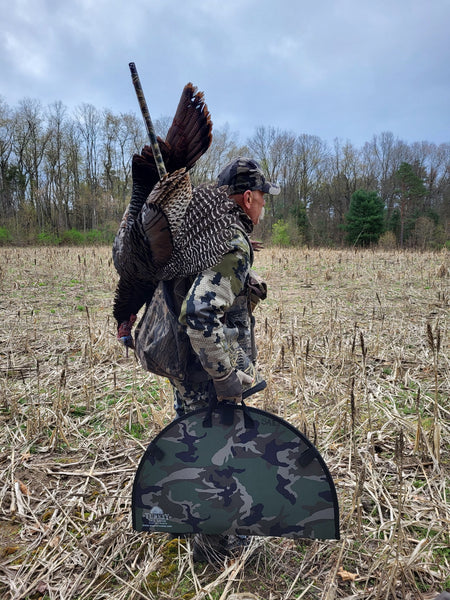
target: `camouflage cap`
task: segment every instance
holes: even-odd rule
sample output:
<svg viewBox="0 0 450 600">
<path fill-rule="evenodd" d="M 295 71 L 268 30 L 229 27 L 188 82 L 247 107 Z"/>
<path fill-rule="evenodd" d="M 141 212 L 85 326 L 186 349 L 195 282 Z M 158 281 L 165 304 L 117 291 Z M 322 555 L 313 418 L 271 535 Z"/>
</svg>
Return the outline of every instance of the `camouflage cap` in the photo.
<svg viewBox="0 0 450 600">
<path fill-rule="evenodd" d="M 280 185 L 267 181 L 259 164 L 254 160 L 244 157 L 239 156 L 228 163 L 219 174 L 218 179 L 218 186 L 229 185 L 229 195 L 241 194 L 248 190 L 258 190 L 264 193 L 275 195 L 280 194 Z"/>
</svg>

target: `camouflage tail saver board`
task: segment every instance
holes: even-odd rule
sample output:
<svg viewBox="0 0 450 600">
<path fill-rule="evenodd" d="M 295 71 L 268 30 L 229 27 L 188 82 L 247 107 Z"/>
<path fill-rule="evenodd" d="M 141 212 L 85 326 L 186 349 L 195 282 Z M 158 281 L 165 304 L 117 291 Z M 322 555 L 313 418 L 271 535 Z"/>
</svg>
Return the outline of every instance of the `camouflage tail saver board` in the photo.
<svg viewBox="0 0 450 600">
<path fill-rule="evenodd" d="M 133 528 L 137 531 L 164 532 L 175 534 L 201 533 L 208 534 L 235 534 L 322 539 L 339 539 L 339 513 L 335 487 L 327 467 L 317 449 L 297 430 L 281 418 L 255 408 L 221 403 L 212 413 L 205 408 L 194 411 L 172 422 L 151 442 L 141 460 L 134 480 L 132 503 Z"/>
</svg>

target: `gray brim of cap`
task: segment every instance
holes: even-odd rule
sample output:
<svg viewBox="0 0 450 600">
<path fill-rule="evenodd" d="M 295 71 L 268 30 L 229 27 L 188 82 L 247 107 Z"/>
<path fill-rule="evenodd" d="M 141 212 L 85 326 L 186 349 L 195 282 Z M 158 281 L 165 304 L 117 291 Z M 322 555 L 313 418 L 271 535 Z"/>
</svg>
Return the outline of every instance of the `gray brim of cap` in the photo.
<svg viewBox="0 0 450 600">
<path fill-rule="evenodd" d="M 280 193 L 281 189 L 279 185 L 269 182 L 266 181 L 264 185 L 263 193 L 265 193 L 273 195 L 277 195 Z"/>
</svg>

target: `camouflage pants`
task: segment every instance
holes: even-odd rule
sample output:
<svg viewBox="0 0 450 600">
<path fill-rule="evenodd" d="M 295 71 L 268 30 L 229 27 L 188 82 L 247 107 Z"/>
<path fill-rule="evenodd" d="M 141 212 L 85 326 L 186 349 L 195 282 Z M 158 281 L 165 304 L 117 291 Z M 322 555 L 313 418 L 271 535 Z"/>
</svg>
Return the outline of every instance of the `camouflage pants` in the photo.
<svg viewBox="0 0 450 600">
<path fill-rule="evenodd" d="M 211 390 L 212 380 L 208 380 L 199 382 L 192 382 L 171 380 L 174 396 L 174 409 L 179 418 L 188 412 L 208 406 Z"/>
<path fill-rule="evenodd" d="M 199 409 L 208 407 L 211 398 L 215 399 L 216 395 L 213 382 L 208 376 L 204 370 L 202 374 L 198 373 L 197 381 L 193 381 L 186 379 L 182 381 L 176 380 L 170 380 L 172 385 L 174 396 L 174 407 L 178 418 L 184 415 L 188 412 Z M 245 373 L 251 377 L 252 383 L 243 385 L 242 390 L 244 398 L 251 394 L 265 388 L 266 384 L 262 376 L 237 342 L 235 342 L 229 346 L 232 367 Z"/>
</svg>

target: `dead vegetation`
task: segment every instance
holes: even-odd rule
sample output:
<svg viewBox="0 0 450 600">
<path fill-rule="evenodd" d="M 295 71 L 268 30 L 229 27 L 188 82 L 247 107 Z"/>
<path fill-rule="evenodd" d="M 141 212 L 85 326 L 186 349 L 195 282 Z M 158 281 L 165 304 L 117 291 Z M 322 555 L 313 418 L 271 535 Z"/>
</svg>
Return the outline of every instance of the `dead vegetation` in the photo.
<svg viewBox="0 0 450 600">
<path fill-rule="evenodd" d="M 156 432 L 174 417 L 168 383 L 143 371 L 117 344 L 110 312 L 116 277 L 108 249 L 4 249 L 0 250 L 0 597 L 13 600 L 126 599 L 224 599 L 239 593 L 266 600 L 430 598 L 450 586 L 450 482 L 450 384 L 448 326 L 449 299 L 448 255 L 427 253 L 266 249 L 256 256 L 256 267 L 269 283 L 270 297 L 257 311 L 260 364 L 270 385 L 251 403 L 282 416 L 303 431 L 319 448 L 335 479 L 341 510 L 341 540 L 324 542 L 255 538 L 242 557 L 219 570 L 191 563 L 187 542 L 170 541 L 164 534 L 139 535 L 131 529 L 130 502 L 133 477 L 142 452 Z"/>
</svg>

